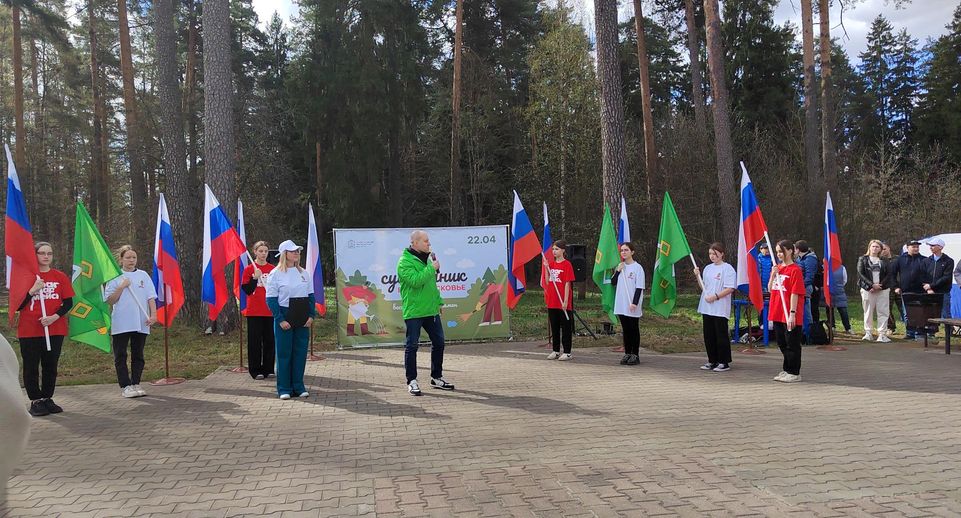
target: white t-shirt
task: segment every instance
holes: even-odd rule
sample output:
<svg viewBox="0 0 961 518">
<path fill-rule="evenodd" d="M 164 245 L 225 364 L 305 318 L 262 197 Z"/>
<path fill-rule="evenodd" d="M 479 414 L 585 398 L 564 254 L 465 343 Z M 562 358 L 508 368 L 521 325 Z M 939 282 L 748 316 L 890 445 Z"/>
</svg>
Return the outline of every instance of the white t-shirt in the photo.
<svg viewBox="0 0 961 518">
<path fill-rule="evenodd" d="M 641 317 L 643 314 L 643 298 L 639 301 L 635 310 L 633 312 L 628 308 L 633 301 L 635 290 L 638 288 L 644 289 L 646 282 L 644 269 L 639 263 L 635 262 L 631 264 L 625 264 L 623 269 L 620 273 L 617 281 L 614 305 L 614 314 L 632 317 Z"/>
<path fill-rule="evenodd" d="M 698 310 L 699 314 L 725 318 L 729 319 L 731 315 L 733 292 L 711 303 L 706 301 L 706 296 L 718 293 L 727 288 L 737 289 L 737 275 L 735 270 L 729 263 L 723 262 L 719 266 L 713 263 L 706 265 L 702 271 L 704 290 L 701 295 Z"/>
<path fill-rule="evenodd" d="M 267 281 L 266 290 L 266 298 L 277 297 L 278 302 L 281 307 L 289 307 L 289 298 L 303 298 L 313 293 L 313 284 L 306 270 L 298 270 L 296 267 L 288 268 L 286 272 L 282 271 L 278 268 L 273 269 Z"/>
<path fill-rule="evenodd" d="M 145 334 L 150 334 L 150 328 L 146 324 L 147 317 L 142 310 L 149 312 L 148 300 L 157 298 L 157 294 L 151 278 L 145 271 L 138 269 L 132 272 L 126 272 L 106 284 L 103 297 L 105 301 L 117 290 L 122 279 L 126 278 L 130 281 L 129 289 L 123 289 L 119 298 L 113 306 L 111 316 L 111 334 L 115 335 L 128 332 L 135 332 Z M 139 307 L 136 301 L 141 302 Z"/>
</svg>

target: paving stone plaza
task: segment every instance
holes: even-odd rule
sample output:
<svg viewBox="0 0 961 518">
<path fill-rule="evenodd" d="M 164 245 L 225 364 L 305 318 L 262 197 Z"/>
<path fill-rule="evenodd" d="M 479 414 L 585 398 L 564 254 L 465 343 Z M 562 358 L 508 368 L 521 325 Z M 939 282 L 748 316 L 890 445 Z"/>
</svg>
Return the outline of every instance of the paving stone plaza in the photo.
<svg viewBox="0 0 961 518">
<path fill-rule="evenodd" d="M 843 353 L 803 349 L 802 383 L 783 384 L 770 381 L 780 370 L 781 356 L 776 349 L 759 356 L 736 354 L 731 372 L 701 372 L 702 354 L 659 355 L 642 351 L 640 366 L 618 366 L 620 355 L 605 348 L 576 348 L 572 362 L 547 361 L 545 350 L 532 343 L 448 345 L 444 376 L 458 386 L 454 393 L 427 389 L 429 348 L 421 348 L 422 397 L 412 397 L 405 389 L 401 349 L 330 352 L 325 360 L 307 364 L 308 399 L 280 401 L 272 384 L 221 369 L 203 380 L 167 387 L 147 387 L 148 397 L 124 400 L 115 385 L 60 387 L 56 399 L 67 412 L 33 420 L 29 450 L 9 485 L 9 501 L 1 516 L 459 516 L 961 516 L 961 356 L 906 343 L 853 345 Z"/>
</svg>

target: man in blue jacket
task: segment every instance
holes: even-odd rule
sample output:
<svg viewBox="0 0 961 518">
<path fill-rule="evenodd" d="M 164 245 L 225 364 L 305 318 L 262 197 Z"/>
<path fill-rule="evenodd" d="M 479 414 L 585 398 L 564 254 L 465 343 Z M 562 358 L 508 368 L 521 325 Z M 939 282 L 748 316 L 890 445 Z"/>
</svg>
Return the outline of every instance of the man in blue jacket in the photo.
<svg viewBox="0 0 961 518">
<path fill-rule="evenodd" d="M 763 293 L 767 293 L 769 280 L 772 269 L 772 262 L 773 260 L 768 245 L 762 242 L 758 247 L 757 264 L 759 273 L 761 280 Z"/>
<path fill-rule="evenodd" d="M 895 287 L 894 292 L 901 297 L 900 303 L 904 309 L 903 293 L 920 294 L 927 292 L 923 286 L 931 281 L 928 266 L 929 259 L 920 255 L 920 241 L 912 240 L 906 244 L 907 252 L 899 256 L 892 261 L 890 276 Z M 924 327 L 918 328 L 907 325 L 907 317 L 905 313 L 904 318 L 906 326 L 906 338 L 911 339 L 923 339 Z"/>
<path fill-rule="evenodd" d="M 819 286 L 816 285 L 815 278 L 818 272 L 818 259 L 805 240 L 799 240 L 795 243 L 795 247 L 799 255 L 797 261 L 804 274 L 804 282 L 806 293 L 805 299 L 803 329 L 805 334 L 810 344 L 809 325 L 816 321 L 811 317 L 819 312 L 814 306 L 820 298 L 815 299 L 815 294 L 819 295 Z"/>
</svg>

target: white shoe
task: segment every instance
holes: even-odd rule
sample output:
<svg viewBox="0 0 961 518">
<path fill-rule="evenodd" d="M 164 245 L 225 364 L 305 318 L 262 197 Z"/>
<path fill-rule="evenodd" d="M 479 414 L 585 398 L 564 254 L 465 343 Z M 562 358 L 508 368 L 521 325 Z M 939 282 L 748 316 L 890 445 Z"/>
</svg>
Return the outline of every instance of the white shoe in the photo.
<svg viewBox="0 0 961 518">
<path fill-rule="evenodd" d="M 561 354 L 557 361 L 568 361 L 572 360 L 572 354 L 568 353 L 563 353 L 565 354 Z"/>
<path fill-rule="evenodd" d="M 491 325 L 490 324 L 489 322 L 482 322 L 478 324 L 478 327 L 487 326 Z"/>
<path fill-rule="evenodd" d="M 560 355 L 561 354 L 555 351 L 556 352 L 551 352 L 547 357 L 548 360 L 554 360 L 559 358 Z"/>
<path fill-rule="evenodd" d="M 800 382 L 801 380 L 801 376 L 799 375 L 787 374 L 779 381 L 781 381 L 785 383 L 789 383 Z"/>
<path fill-rule="evenodd" d="M 143 388 L 138 384 L 133 386 L 136 391 L 138 395 L 138 397 L 146 396 L 147 395 Z"/>
<path fill-rule="evenodd" d="M 287 400 L 291 399 L 291 395 L 289 394 L 280 394 L 279 399 L 283 400 Z"/>
<path fill-rule="evenodd" d="M 699 368 L 702 370 L 710 371 L 714 369 L 717 365 L 709 362 L 704 364 Z"/>
<path fill-rule="evenodd" d="M 301 393 L 300 393 L 299 397 L 301 398 L 305 398 L 309 397 L 309 392 L 305 391 Z"/>
<path fill-rule="evenodd" d="M 207 335 L 211 335 L 213 331 L 212 327 L 210 326 L 209 326 L 205 329 L 204 334 Z"/>
<path fill-rule="evenodd" d="M 419 384 L 415 378 L 408 383 L 408 390 L 411 395 L 416 396 L 421 396 L 422 393 L 419 387 Z"/>
<path fill-rule="evenodd" d="M 139 396 L 139 394 L 136 390 L 133 385 L 128 385 L 121 390 L 122 397 L 127 398 L 135 398 Z"/>
<path fill-rule="evenodd" d="M 788 375 L 787 374 L 786 371 L 782 371 L 772 379 L 775 381 L 783 381 L 784 376 Z"/>
<path fill-rule="evenodd" d="M 863 341 L 874 341 L 874 339 L 873 335 L 869 332 L 867 332 L 862 338 Z"/>
<path fill-rule="evenodd" d="M 260 374 L 259 374 L 254 378 L 257 380 L 263 380 L 265 379 L 264 375 Z"/>
<path fill-rule="evenodd" d="M 887 335 L 883 334 L 882 334 L 878 337 L 877 342 L 887 343 L 891 342 L 890 337 L 889 339 Z"/>
</svg>

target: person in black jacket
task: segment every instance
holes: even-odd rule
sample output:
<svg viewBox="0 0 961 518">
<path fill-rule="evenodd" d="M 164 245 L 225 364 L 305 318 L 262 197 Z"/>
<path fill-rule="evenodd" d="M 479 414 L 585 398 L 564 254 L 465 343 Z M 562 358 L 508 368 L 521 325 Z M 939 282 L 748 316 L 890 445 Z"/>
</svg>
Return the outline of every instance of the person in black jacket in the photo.
<svg viewBox="0 0 961 518">
<path fill-rule="evenodd" d="M 952 283 L 952 276 L 955 266 L 955 261 L 946 254 L 943 253 L 944 241 L 940 238 L 933 238 L 927 241 L 932 253 L 928 260 L 928 276 L 930 281 L 923 286 L 927 293 L 935 293 L 944 295 L 944 300 L 942 308 L 941 318 L 950 318 L 951 310 L 950 292 Z M 929 334 L 932 334 L 929 328 Z"/>
<path fill-rule="evenodd" d="M 897 295 L 901 296 L 901 304 L 904 308 L 903 294 L 922 294 L 926 292 L 924 285 L 930 283 L 930 274 L 928 266 L 928 259 L 920 255 L 920 242 L 915 239 L 906 244 L 907 252 L 897 257 L 891 267 L 891 278 Z M 907 317 L 905 313 L 904 317 L 906 328 L 906 338 L 910 339 L 923 338 L 924 327 L 918 328 L 907 325 Z"/>
<path fill-rule="evenodd" d="M 878 334 L 877 342 L 890 342 L 887 333 L 887 322 L 890 315 L 890 308 L 889 301 L 891 282 L 889 261 L 881 255 L 884 245 L 878 240 L 870 240 L 866 253 L 859 258 L 857 266 L 857 275 L 864 313 L 864 324 L 865 334 L 862 339 L 866 341 L 874 341 L 873 330 Z M 872 326 L 872 322 L 876 323 L 876 327 Z"/>
</svg>

